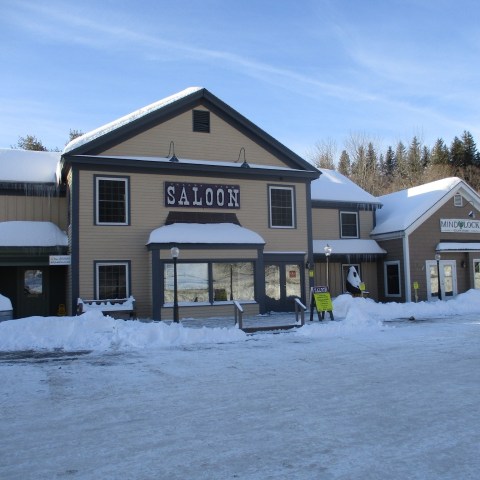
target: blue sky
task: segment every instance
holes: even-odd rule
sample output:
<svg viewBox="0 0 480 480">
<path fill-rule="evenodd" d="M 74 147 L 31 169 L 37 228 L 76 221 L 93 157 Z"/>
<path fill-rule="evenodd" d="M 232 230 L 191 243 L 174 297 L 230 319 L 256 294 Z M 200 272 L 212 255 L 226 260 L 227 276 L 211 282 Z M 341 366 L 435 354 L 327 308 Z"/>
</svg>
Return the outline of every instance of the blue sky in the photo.
<svg viewBox="0 0 480 480">
<path fill-rule="evenodd" d="M 189 86 L 203 86 L 300 155 L 307 156 L 318 142 L 334 142 L 340 151 L 351 136 L 364 135 L 382 145 L 394 145 L 400 140 L 408 143 L 415 134 L 429 146 L 441 136 L 448 144 L 465 130 L 470 131 L 480 147 L 480 30 L 478 23 L 480 4 L 475 0 L 192 0 L 188 1 L 90 0 L 74 1 L 0 0 L 0 148 L 8 148 L 18 142 L 18 136 L 35 135 L 49 148 L 63 148 L 71 128 L 86 132 Z"/>
</svg>

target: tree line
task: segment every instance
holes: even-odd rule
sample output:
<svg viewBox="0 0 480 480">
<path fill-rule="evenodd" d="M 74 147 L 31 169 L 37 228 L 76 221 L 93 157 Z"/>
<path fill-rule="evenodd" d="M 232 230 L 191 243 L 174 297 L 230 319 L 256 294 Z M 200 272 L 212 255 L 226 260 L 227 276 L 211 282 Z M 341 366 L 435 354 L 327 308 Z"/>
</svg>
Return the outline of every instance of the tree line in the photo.
<svg viewBox="0 0 480 480">
<path fill-rule="evenodd" d="M 480 191 L 480 153 L 477 149 L 473 136 L 470 132 L 464 131 L 460 137 L 455 137 L 449 146 L 440 137 L 431 148 L 426 145 L 415 135 L 407 145 L 400 140 L 395 147 L 389 146 L 383 151 L 378 146 L 379 142 L 360 134 L 352 135 L 345 143 L 345 147 L 337 157 L 336 143 L 330 140 L 317 143 L 313 151 L 308 154 L 309 159 L 316 167 L 335 169 L 374 196 L 379 196 L 444 178 L 454 176 L 460 177 L 476 190 Z"/>
</svg>

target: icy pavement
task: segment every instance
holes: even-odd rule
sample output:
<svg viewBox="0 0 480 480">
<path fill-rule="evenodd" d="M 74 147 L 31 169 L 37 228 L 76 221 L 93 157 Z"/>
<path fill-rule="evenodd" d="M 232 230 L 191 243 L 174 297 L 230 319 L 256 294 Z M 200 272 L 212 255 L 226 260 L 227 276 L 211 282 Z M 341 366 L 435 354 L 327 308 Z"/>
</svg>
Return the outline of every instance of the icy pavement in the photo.
<svg viewBox="0 0 480 480">
<path fill-rule="evenodd" d="M 342 322 L 314 323 L 287 333 L 246 336 L 237 341 L 188 344 L 52 357 L 9 358 L 0 363 L 0 479 L 196 479 L 327 479 L 402 479 L 477 479 L 480 468 L 480 416 L 477 409 L 480 396 L 480 314 L 425 322 L 404 322 L 396 326 L 368 325 L 342 329 Z"/>
</svg>

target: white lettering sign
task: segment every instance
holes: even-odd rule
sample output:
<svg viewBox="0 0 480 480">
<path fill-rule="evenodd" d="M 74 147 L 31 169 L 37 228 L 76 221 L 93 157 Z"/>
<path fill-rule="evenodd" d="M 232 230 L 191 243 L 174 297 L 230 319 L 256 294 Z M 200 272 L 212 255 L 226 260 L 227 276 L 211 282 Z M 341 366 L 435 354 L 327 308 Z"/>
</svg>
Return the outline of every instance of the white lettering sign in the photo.
<svg viewBox="0 0 480 480">
<path fill-rule="evenodd" d="M 49 258 L 49 265 L 54 266 L 58 266 L 71 265 L 71 256 L 69 255 L 50 255 Z"/>
</svg>

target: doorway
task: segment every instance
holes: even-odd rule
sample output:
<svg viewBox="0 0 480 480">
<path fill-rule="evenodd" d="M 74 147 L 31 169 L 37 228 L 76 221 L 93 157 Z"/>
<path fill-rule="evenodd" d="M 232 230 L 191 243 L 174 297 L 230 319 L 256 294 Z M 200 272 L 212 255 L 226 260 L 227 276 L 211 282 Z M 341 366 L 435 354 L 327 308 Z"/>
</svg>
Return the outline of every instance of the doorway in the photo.
<svg viewBox="0 0 480 480">
<path fill-rule="evenodd" d="M 265 288 L 266 302 L 265 300 L 266 311 L 281 312 L 289 312 L 294 311 L 294 298 L 297 297 L 301 298 L 302 294 L 302 282 L 303 282 L 301 265 L 299 264 L 284 262 L 275 262 L 265 264 Z"/>
<path fill-rule="evenodd" d="M 427 301 L 433 301 L 437 300 L 441 297 L 442 300 L 447 300 L 453 298 L 457 295 L 457 285 L 456 262 L 452 260 L 439 260 L 439 271 L 438 273 L 437 261 L 433 260 L 426 261 L 427 283 Z M 439 285 L 440 287 L 440 294 L 439 291 Z"/>
<path fill-rule="evenodd" d="M 32 316 L 44 316 L 48 315 L 49 306 L 48 285 L 48 269 L 44 267 L 22 267 L 17 269 L 17 294 L 16 317 L 21 318 Z"/>
</svg>

